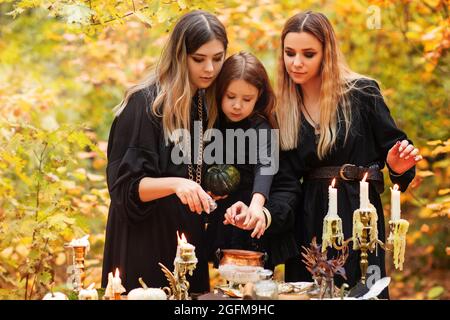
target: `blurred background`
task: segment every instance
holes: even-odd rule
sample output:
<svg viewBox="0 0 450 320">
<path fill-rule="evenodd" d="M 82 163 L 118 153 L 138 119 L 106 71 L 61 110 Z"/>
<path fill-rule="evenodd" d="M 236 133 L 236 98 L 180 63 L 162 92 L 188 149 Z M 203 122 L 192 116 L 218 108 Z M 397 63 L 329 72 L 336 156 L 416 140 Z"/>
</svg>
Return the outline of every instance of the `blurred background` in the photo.
<svg viewBox="0 0 450 320">
<path fill-rule="evenodd" d="M 113 118 L 112 108 L 119 103 L 126 88 L 140 80 L 157 60 L 168 33 L 178 17 L 188 11 L 200 8 L 215 13 L 226 26 L 230 42 L 228 55 L 246 49 L 262 59 L 274 81 L 280 35 L 284 22 L 295 13 L 309 9 L 323 12 L 333 24 L 345 56 L 352 70 L 379 80 L 386 101 L 398 126 L 405 131 L 424 156 L 424 160 L 419 163 L 416 177 L 402 198 L 402 217 L 410 221 L 404 271 L 393 270 L 391 257 L 387 255 L 387 267 L 392 280 L 391 299 L 450 299 L 450 234 L 449 229 L 450 207 L 450 119 L 449 115 L 450 63 L 450 5 L 448 0 L 307 1 L 242 0 L 208 1 L 185 0 L 171 1 L 42 0 L 28 1 L 0 0 L 0 299 L 40 299 L 54 281 L 56 289 L 66 290 L 68 255 L 63 244 L 89 233 L 91 246 L 86 258 L 87 274 L 86 284 L 94 282 L 99 286 L 109 197 L 105 179 L 107 139 Z M 389 192 L 384 192 L 385 214 L 389 215 Z M 283 279 L 283 265 L 276 268 L 276 278 Z M 213 269 L 211 275 L 212 285 L 221 281 Z M 391 184 L 387 179 L 386 191 Z"/>
</svg>

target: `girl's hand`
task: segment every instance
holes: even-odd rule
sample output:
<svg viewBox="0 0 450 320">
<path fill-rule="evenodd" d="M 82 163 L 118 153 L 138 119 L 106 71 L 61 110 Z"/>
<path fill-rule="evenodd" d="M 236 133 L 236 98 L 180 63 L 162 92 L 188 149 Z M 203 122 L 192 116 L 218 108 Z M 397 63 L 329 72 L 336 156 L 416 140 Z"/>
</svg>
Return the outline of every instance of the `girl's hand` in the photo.
<svg viewBox="0 0 450 320">
<path fill-rule="evenodd" d="M 242 229 L 247 230 L 247 226 L 244 226 L 244 222 L 245 222 L 249 207 L 244 203 L 240 201 L 238 201 L 226 210 L 226 212 L 224 216 L 225 219 L 223 223 L 227 225 L 228 224 L 230 224 Z"/>
<path fill-rule="evenodd" d="M 254 226 L 253 229 L 251 236 L 253 238 L 256 236 L 258 240 L 264 233 L 266 228 L 266 219 L 262 206 L 256 205 L 251 204 L 248 210 L 248 212 L 246 218 L 244 222 L 244 226 Z"/>
<path fill-rule="evenodd" d="M 406 140 L 404 140 L 401 142 L 399 141 L 389 150 L 386 161 L 391 170 L 396 174 L 402 174 L 411 168 L 416 165 L 416 163 L 424 158 L 419 154 L 419 150 L 416 148 Z"/>
<path fill-rule="evenodd" d="M 210 212 L 210 206 L 208 200 L 210 197 L 203 189 L 200 185 L 193 181 L 188 179 L 180 178 L 175 185 L 175 193 L 179 198 L 183 204 L 188 205 L 191 211 L 200 214 L 204 211 L 209 214 Z"/>
</svg>

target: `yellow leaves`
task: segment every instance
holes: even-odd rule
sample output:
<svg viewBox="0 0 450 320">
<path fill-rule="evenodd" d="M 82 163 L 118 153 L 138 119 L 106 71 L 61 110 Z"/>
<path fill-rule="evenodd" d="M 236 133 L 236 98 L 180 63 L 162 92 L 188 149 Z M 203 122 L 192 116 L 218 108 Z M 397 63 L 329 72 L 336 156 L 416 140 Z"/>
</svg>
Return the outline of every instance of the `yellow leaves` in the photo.
<svg viewBox="0 0 450 320">
<path fill-rule="evenodd" d="M 60 266 L 65 264 L 66 262 L 66 254 L 61 252 L 61 253 L 58 254 L 55 260 L 56 265 Z"/>
<path fill-rule="evenodd" d="M 417 240 L 421 238 L 422 234 L 420 231 L 415 231 L 407 234 L 406 239 L 408 245 L 413 245 L 416 241 Z"/>
<path fill-rule="evenodd" d="M 91 173 L 87 173 L 86 175 L 88 179 L 89 180 L 95 182 L 103 181 L 105 180 L 105 176 L 104 175 L 100 175 Z"/>
<path fill-rule="evenodd" d="M 424 178 L 431 176 L 435 175 L 434 174 L 432 171 L 426 170 L 424 171 L 419 171 L 415 174 L 418 176 Z"/>
<path fill-rule="evenodd" d="M 81 197 L 82 202 L 83 201 L 88 202 L 94 202 L 98 200 L 96 199 L 98 199 L 96 195 L 88 194 L 86 194 Z"/>
<path fill-rule="evenodd" d="M 435 156 L 441 153 L 450 153 L 450 142 L 449 144 L 447 140 L 447 143 L 441 146 L 437 146 L 432 152 L 432 155 Z"/>
<path fill-rule="evenodd" d="M 441 196 L 445 195 L 450 193 L 450 188 L 444 188 L 446 189 L 441 189 L 438 191 L 438 195 Z"/>
<path fill-rule="evenodd" d="M 27 161 L 24 159 L 18 156 L 7 152 L 5 151 L 0 153 L 0 159 L 4 162 L 8 164 L 9 164 L 10 168 L 12 168 L 14 172 L 20 180 L 24 182 L 27 186 L 30 186 L 34 183 L 24 171 L 26 164 L 27 166 Z"/>
<path fill-rule="evenodd" d="M 68 194 L 72 196 L 80 196 L 82 192 L 83 191 L 81 187 L 77 187 L 73 188 L 67 189 L 67 194 Z"/>
<path fill-rule="evenodd" d="M 139 11 L 135 11 L 133 14 L 142 22 L 149 27 L 151 27 L 153 23 L 152 19 L 145 14 Z"/>
<path fill-rule="evenodd" d="M 187 8 L 187 4 L 185 0 L 177 0 L 178 5 L 181 10 L 183 10 Z"/>
<path fill-rule="evenodd" d="M 432 140 L 434 141 L 429 141 L 428 140 L 427 145 L 434 146 L 442 144 L 442 140 Z"/>
<path fill-rule="evenodd" d="M 430 230 L 430 228 L 428 224 L 423 224 L 420 229 L 421 232 L 424 233 L 428 233 Z"/>
<path fill-rule="evenodd" d="M 95 159 L 92 164 L 92 167 L 97 170 L 99 170 L 105 167 L 107 163 L 108 162 L 104 159 Z"/>
</svg>

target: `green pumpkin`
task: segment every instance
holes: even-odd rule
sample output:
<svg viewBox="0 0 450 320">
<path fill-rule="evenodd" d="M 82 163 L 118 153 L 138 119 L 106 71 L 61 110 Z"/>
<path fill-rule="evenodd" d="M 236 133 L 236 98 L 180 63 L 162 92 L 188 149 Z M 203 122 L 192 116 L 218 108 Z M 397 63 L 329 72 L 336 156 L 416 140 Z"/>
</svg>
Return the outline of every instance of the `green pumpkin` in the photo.
<svg viewBox="0 0 450 320">
<path fill-rule="evenodd" d="M 218 196 L 222 196 L 227 195 L 236 190 L 239 184 L 240 180 L 240 174 L 236 167 L 232 165 L 224 164 L 216 165 L 209 168 L 205 176 L 205 184 L 207 191 L 209 191 L 213 194 Z"/>
</svg>

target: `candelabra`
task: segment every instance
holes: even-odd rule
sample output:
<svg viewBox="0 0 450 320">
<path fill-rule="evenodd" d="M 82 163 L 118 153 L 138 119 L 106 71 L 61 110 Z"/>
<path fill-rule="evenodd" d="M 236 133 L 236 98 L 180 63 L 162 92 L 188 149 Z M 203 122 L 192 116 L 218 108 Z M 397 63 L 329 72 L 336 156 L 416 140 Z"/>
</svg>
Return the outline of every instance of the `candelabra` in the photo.
<svg viewBox="0 0 450 320">
<path fill-rule="evenodd" d="M 72 282 L 73 290 L 77 292 L 81 290 L 84 286 L 84 282 L 86 277 L 85 270 L 85 258 L 87 246 L 75 246 L 68 244 L 64 246 L 71 249 L 72 256 L 73 274 Z"/>
<path fill-rule="evenodd" d="M 176 256 L 174 260 L 174 269 L 173 273 L 162 263 L 159 264 L 169 283 L 169 287 L 164 287 L 163 289 L 169 297 L 169 300 L 190 300 L 188 292 L 190 285 L 186 278 L 188 273 L 192 276 L 193 272 L 195 269 L 198 261 L 195 254 L 195 247 L 187 242 L 183 234 L 182 238 L 178 238 L 179 243 Z"/>
<path fill-rule="evenodd" d="M 390 230 L 390 234 L 386 243 L 378 239 L 377 224 L 377 216 L 376 209 L 371 205 L 366 209 L 356 209 L 353 216 L 353 237 L 342 241 L 341 219 L 339 217 L 331 218 L 327 218 L 331 227 L 330 233 L 323 236 L 324 251 L 326 246 L 331 246 L 337 250 L 341 251 L 352 242 L 354 250 L 361 250 L 360 258 L 361 282 L 365 285 L 368 265 L 368 252 L 373 252 L 378 245 L 386 251 L 393 251 L 394 255 L 394 265 L 401 270 L 403 265 L 405 242 L 405 236 L 409 225 L 407 221 L 402 219 L 393 221 L 389 221 Z"/>
</svg>

